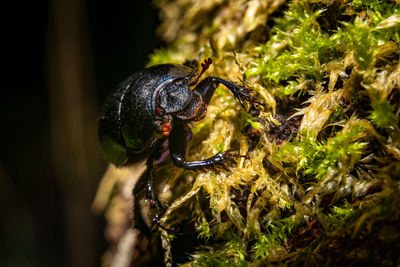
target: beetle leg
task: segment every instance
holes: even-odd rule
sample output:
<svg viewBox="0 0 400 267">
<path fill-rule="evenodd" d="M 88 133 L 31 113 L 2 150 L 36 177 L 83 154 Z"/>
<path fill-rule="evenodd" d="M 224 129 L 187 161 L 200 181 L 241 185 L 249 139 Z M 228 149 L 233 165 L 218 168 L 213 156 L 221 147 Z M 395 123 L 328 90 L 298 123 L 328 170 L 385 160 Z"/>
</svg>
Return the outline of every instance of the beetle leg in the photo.
<svg viewBox="0 0 400 267">
<path fill-rule="evenodd" d="M 148 237 L 150 236 L 150 232 L 148 227 L 144 220 L 143 220 L 141 212 L 141 206 L 140 201 L 143 197 L 143 192 L 145 188 L 145 184 L 144 180 L 148 181 L 148 170 L 146 170 L 139 179 L 135 186 L 133 190 L 134 200 L 134 224 L 135 228 L 138 228 L 142 232 Z"/>
<path fill-rule="evenodd" d="M 170 234 L 176 233 L 179 230 L 176 228 L 172 227 L 168 227 L 163 224 L 160 220 L 162 216 L 162 214 L 160 214 L 156 213 L 153 219 L 153 223 L 160 227 L 161 228 L 166 231 Z"/>
<path fill-rule="evenodd" d="M 147 192 L 147 198 L 149 199 L 151 207 L 153 207 L 157 209 L 157 211 L 161 211 L 162 212 L 164 211 L 158 199 L 154 183 L 154 178 L 153 169 L 149 169 L 148 175 L 149 175 L 146 188 Z"/>
<path fill-rule="evenodd" d="M 161 223 L 160 220 L 162 216 L 165 212 L 158 198 L 154 181 L 154 156 L 150 156 L 147 162 L 148 172 L 148 178 L 146 187 L 147 195 L 148 200 L 149 199 L 151 208 L 155 209 L 155 214 L 153 220 L 152 220 L 154 224 L 156 224 L 161 228 L 165 230 L 169 233 L 174 233 L 178 230 L 177 229 L 173 227 L 168 227 Z"/>
<path fill-rule="evenodd" d="M 165 230 L 169 233 L 176 233 L 177 229 L 173 227 L 168 227 L 161 223 L 160 220 L 164 212 L 160 204 L 155 192 L 154 187 L 154 180 L 150 182 L 152 175 L 152 170 L 147 169 L 140 179 L 138 183 L 134 188 L 133 192 L 134 196 L 134 213 L 135 227 L 139 229 L 148 237 L 150 236 L 150 231 L 143 219 L 140 210 L 140 201 L 141 197 L 139 197 L 141 193 L 144 188 L 144 185 L 141 180 L 145 179 L 147 180 L 146 189 L 147 193 L 147 197 L 150 201 L 150 208 L 155 209 L 155 213 L 151 223 L 156 224 L 161 228 Z"/>
<path fill-rule="evenodd" d="M 254 103 L 257 103 L 264 106 L 265 104 L 256 100 L 253 96 L 250 95 L 250 89 L 241 86 L 234 82 L 224 80 L 220 78 L 211 76 L 204 79 L 196 86 L 194 90 L 202 95 L 202 99 L 204 103 L 208 104 L 215 90 L 219 84 L 222 84 L 230 90 L 233 94 L 239 101 L 244 109 L 244 100 Z"/>
<path fill-rule="evenodd" d="M 232 154 L 230 150 L 223 152 L 221 152 L 209 158 L 203 160 L 193 161 L 186 161 L 186 156 L 188 140 L 187 136 L 191 135 L 190 129 L 182 122 L 175 122 L 171 132 L 169 139 L 169 144 L 170 154 L 175 165 L 182 168 L 190 170 L 194 170 L 211 169 L 220 168 L 225 170 L 229 170 L 227 167 L 228 164 L 235 164 L 236 162 L 234 159 L 236 156 Z"/>
</svg>

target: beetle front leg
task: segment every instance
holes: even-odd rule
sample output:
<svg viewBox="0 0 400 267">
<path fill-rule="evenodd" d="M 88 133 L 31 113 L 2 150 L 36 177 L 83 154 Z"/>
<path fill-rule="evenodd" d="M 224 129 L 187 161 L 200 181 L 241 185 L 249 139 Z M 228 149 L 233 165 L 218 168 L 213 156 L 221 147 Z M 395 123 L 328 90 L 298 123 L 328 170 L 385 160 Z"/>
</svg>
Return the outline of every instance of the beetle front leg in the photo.
<svg viewBox="0 0 400 267">
<path fill-rule="evenodd" d="M 211 76 L 204 79 L 195 87 L 194 91 L 195 91 L 201 94 L 203 102 L 207 105 L 209 103 L 215 90 L 219 84 L 222 84 L 230 90 L 233 94 L 239 101 L 244 109 L 244 100 L 254 103 L 259 103 L 257 104 L 265 105 L 258 101 L 252 96 L 250 94 L 250 89 L 244 87 L 237 84 L 233 82 L 224 80 L 220 78 Z"/>
<path fill-rule="evenodd" d="M 189 138 L 188 137 L 191 133 L 189 128 L 184 124 L 180 122 L 175 122 L 170 135 L 169 140 L 169 144 L 170 154 L 175 165 L 182 168 L 189 170 L 215 169 L 216 167 L 221 168 L 228 171 L 227 164 L 231 163 L 235 164 L 237 162 L 232 158 L 237 157 L 230 154 L 230 150 L 223 152 L 219 153 L 209 158 L 203 160 L 193 161 L 186 161 L 187 146 Z"/>
</svg>

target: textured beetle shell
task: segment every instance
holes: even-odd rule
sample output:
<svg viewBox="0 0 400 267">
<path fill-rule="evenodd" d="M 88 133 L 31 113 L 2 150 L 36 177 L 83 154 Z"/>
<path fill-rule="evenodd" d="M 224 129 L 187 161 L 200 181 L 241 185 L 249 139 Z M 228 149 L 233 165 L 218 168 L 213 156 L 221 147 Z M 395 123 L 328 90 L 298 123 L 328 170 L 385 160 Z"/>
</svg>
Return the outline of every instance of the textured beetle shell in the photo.
<svg viewBox="0 0 400 267">
<path fill-rule="evenodd" d="M 124 164 L 129 157 L 129 154 L 143 153 L 150 150 L 156 138 L 155 133 L 157 129 L 155 122 L 158 119 L 155 112 L 155 99 L 159 93 L 170 82 L 178 78 L 182 78 L 186 77 L 192 73 L 192 69 L 181 65 L 168 64 L 154 66 L 141 71 L 134 74 L 117 86 L 116 90 L 108 98 L 103 106 L 99 121 L 99 139 L 105 155 L 108 160 L 117 165 Z"/>
</svg>

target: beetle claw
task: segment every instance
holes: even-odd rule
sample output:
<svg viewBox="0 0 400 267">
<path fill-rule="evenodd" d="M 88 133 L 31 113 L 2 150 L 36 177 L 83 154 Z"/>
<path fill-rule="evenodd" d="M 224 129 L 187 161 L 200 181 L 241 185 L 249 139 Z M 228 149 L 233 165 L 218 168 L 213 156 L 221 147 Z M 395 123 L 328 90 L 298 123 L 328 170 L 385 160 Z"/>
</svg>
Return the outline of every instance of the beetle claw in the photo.
<svg viewBox="0 0 400 267">
<path fill-rule="evenodd" d="M 225 164 L 221 164 L 220 167 L 226 171 L 229 172 L 230 170 Z"/>
<path fill-rule="evenodd" d="M 237 86 L 238 89 L 236 93 L 234 94 L 235 96 L 239 101 L 242 107 L 244 108 L 244 100 L 248 101 L 248 102 L 260 104 L 261 106 L 266 107 L 265 103 L 258 101 L 257 100 L 257 99 L 250 94 L 250 93 L 254 91 L 254 90 L 241 86 Z"/>
<path fill-rule="evenodd" d="M 166 231 L 170 234 L 173 234 L 178 232 L 179 230 L 178 228 L 165 226 L 162 222 L 161 224 L 160 218 L 160 214 L 159 216 L 156 212 L 156 214 L 152 221 L 154 226 L 155 224 L 159 227 Z"/>
<path fill-rule="evenodd" d="M 225 170 L 226 171 L 230 171 L 228 167 L 226 166 L 229 164 L 237 164 L 237 162 L 232 158 L 237 156 L 235 155 L 231 155 L 232 151 L 230 150 L 226 150 L 226 151 L 218 153 L 213 157 L 210 160 L 209 166 L 205 168 L 211 168 L 215 170 L 215 168 L 220 168 Z"/>
<path fill-rule="evenodd" d="M 225 159 L 233 164 L 237 164 L 237 162 L 233 159 L 229 157 Z"/>
</svg>

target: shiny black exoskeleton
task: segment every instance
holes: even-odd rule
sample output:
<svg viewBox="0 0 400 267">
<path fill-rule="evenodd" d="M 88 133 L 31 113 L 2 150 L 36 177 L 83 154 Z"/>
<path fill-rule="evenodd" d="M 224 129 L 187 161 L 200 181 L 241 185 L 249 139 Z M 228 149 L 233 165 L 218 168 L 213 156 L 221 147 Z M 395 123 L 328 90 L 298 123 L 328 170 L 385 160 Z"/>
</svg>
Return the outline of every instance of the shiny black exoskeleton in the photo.
<svg viewBox="0 0 400 267">
<path fill-rule="evenodd" d="M 152 169 L 154 160 L 154 152 L 162 143 L 168 137 L 169 151 L 172 159 L 176 166 L 186 169 L 193 170 L 212 168 L 218 167 L 227 170 L 226 164 L 234 161 L 231 154 L 227 151 L 219 153 L 209 158 L 196 161 L 186 161 L 187 144 L 191 135 L 188 123 L 202 119 L 206 115 L 207 106 L 217 86 L 221 83 L 230 90 L 243 106 L 243 100 L 256 102 L 249 94 L 249 90 L 232 82 L 216 77 L 208 77 L 197 83 L 200 77 L 211 63 L 211 59 L 206 59 L 202 65 L 202 71 L 198 76 L 194 69 L 184 65 L 170 64 L 155 65 L 134 74 L 117 86 L 116 90 L 107 100 L 103 107 L 99 122 L 99 137 L 102 148 L 107 159 L 118 166 L 124 165 L 141 158 L 148 157 L 148 192 L 153 204 L 160 210 L 161 208 L 154 190 Z M 157 211 L 155 220 L 159 225 L 158 216 L 162 213 Z"/>
</svg>

